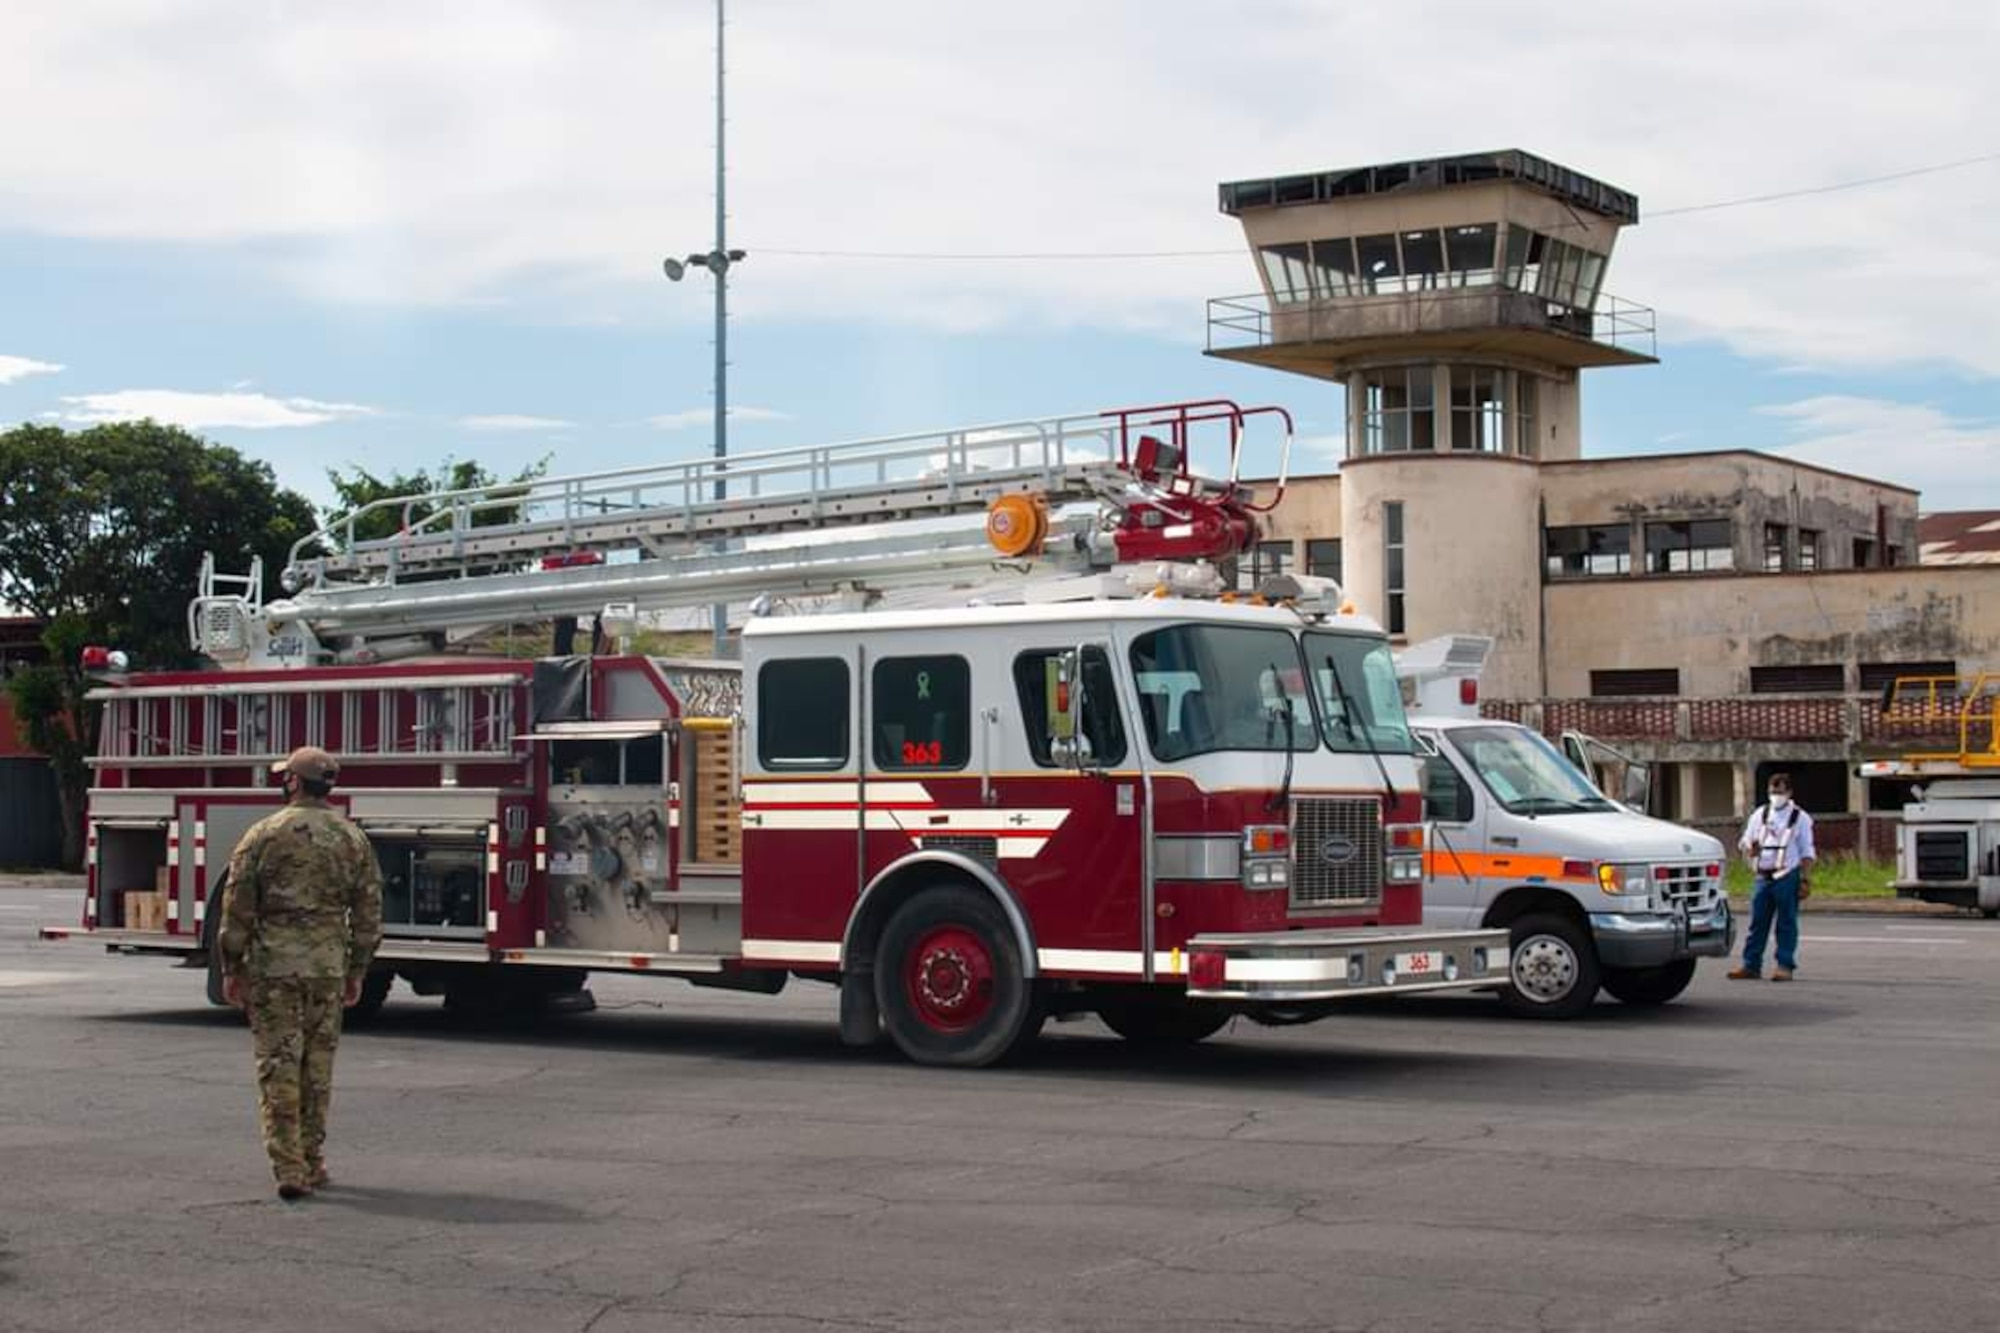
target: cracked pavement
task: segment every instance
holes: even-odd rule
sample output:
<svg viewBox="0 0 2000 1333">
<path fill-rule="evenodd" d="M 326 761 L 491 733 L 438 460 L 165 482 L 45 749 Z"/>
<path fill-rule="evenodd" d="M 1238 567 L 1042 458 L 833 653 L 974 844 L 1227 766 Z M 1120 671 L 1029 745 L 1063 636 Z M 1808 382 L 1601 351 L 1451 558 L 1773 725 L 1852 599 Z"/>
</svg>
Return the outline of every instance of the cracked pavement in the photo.
<svg viewBox="0 0 2000 1333">
<path fill-rule="evenodd" d="M 977 1074 L 916 1069 L 889 1053 L 842 1050 L 829 988 L 797 984 L 775 999 L 696 990 L 663 978 L 598 978 L 605 1010 L 520 1030 L 465 1028 L 400 987 L 375 1027 L 348 1033 L 338 1059 L 328 1191 L 297 1206 L 274 1199 L 256 1138 L 248 1037 L 232 1015 L 203 1004 L 199 972 L 33 939 L 32 925 L 75 915 L 69 892 L 0 891 L 0 1141 L 0 1327 L 12 1333 L 268 1329 L 682 1331 L 1231 1330 L 1921 1330 L 2000 1327 L 2000 1120 L 2000 924 L 1809 919 L 1798 985 L 1730 984 L 1710 962 L 1683 1001 L 1648 1014 L 1605 1001 L 1574 1025 L 1512 1022 L 1484 997 L 1435 997 L 1374 1006 L 1311 1026 L 1268 1031 L 1242 1022 L 1178 1057 L 1133 1053 L 1092 1020 L 1053 1025 L 1024 1064 Z"/>
</svg>

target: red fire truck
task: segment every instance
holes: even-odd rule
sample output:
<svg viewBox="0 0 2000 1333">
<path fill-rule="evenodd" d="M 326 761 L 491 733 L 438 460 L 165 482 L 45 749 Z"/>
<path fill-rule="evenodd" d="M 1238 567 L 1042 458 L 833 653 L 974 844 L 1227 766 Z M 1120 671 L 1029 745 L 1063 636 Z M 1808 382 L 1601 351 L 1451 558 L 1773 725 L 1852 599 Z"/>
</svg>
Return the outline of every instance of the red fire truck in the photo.
<svg viewBox="0 0 2000 1333">
<path fill-rule="evenodd" d="M 232 580 L 205 567 L 189 630 L 213 670 L 108 675 L 93 696 L 106 709 L 89 808 L 88 877 L 81 924 L 42 933 L 209 964 L 209 999 L 218 1001 L 213 910 L 232 845 L 279 800 L 265 768 L 301 743 L 330 749 L 344 766 L 335 799 L 369 834 L 384 868 L 385 937 L 363 1004 L 378 1007 L 397 977 L 453 1006 L 588 1005 L 587 975 L 605 970 L 771 994 L 796 977 L 838 987 L 840 1036 L 851 1045 L 888 1039 L 920 1063 L 983 1066 L 1031 1041 L 1046 1017 L 1093 1012 L 1134 1042 L 1199 1041 L 1240 1013 L 1272 1023 L 1315 1019 L 1352 996 L 1497 986 L 1509 973 L 1505 931 L 1422 929 L 1422 795 L 1388 641 L 1323 581 L 1299 579 L 1247 599 L 1223 592 L 1213 564 L 1247 549 L 1270 506 L 1236 479 L 1246 432 L 1291 427 L 1282 411 L 1206 402 L 841 444 L 585 476 L 382 502 L 403 520 L 393 537 L 371 539 L 363 510 L 295 547 L 281 600 L 263 600 L 260 570 Z M 738 662 L 673 660 L 609 652 L 526 661 L 450 651 L 499 626 L 718 601 L 751 602 Z M 1228 470 L 1205 478 L 1188 461 L 1198 448 L 1226 449 Z"/>
</svg>

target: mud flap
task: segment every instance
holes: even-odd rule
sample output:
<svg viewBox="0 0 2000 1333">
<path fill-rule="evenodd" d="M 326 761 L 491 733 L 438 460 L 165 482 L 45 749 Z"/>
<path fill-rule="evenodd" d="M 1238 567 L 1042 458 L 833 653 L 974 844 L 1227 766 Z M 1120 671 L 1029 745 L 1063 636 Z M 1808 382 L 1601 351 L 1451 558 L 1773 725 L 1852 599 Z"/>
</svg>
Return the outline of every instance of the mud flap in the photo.
<svg viewBox="0 0 2000 1333">
<path fill-rule="evenodd" d="M 842 1044 L 852 1047 L 865 1047 L 880 1044 L 883 1034 L 881 1019 L 875 995 L 872 973 L 850 971 L 842 974 L 840 982 L 839 1029 Z"/>
</svg>

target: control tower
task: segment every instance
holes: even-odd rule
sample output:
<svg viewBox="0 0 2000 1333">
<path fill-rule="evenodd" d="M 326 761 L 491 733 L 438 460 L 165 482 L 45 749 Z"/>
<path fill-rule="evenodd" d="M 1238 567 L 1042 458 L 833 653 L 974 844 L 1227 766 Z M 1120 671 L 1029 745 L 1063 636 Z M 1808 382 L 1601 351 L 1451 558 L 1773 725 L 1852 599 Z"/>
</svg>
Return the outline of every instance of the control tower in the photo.
<svg viewBox="0 0 2000 1333">
<path fill-rule="evenodd" d="M 1542 635 L 1539 465 L 1580 456 L 1579 373 L 1585 368 L 1655 362 L 1653 311 L 1605 294 L 1603 285 L 1618 233 L 1639 220 L 1636 196 L 1523 151 L 1502 151 L 1231 182 L 1220 185 L 1220 209 L 1241 220 L 1264 290 L 1209 302 L 1209 354 L 1339 382 L 1347 391 L 1340 503 L 1345 582 L 1355 603 L 1411 642 L 1455 631 L 1491 634 L 1497 642 L 1487 677 L 1491 690 L 1538 694 Z"/>
</svg>

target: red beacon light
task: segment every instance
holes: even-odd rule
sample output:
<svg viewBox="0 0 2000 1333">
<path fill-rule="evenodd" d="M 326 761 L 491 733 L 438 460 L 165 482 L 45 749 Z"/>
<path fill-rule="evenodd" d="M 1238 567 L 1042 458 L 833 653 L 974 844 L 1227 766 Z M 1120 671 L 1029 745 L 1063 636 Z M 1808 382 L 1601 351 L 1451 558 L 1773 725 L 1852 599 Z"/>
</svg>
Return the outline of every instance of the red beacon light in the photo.
<svg viewBox="0 0 2000 1333">
<path fill-rule="evenodd" d="M 1459 678 L 1458 691 L 1460 704 L 1467 707 L 1477 706 L 1478 700 L 1478 681 L 1476 677 L 1467 676 Z"/>
<path fill-rule="evenodd" d="M 120 672 L 127 670 L 129 659 L 125 652 L 100 645 L 90 645 L 83 648 L 80 655 L 80 664 L 83 671 Z"/>
<path fill-rule="evenodd" d="M 570 553 L 546 556 L 541 559 L 539 566 L 542 571 L 599 565 L 605 562 L 604 553 L 595 551 L 576 551 Z"/>
</svg>

